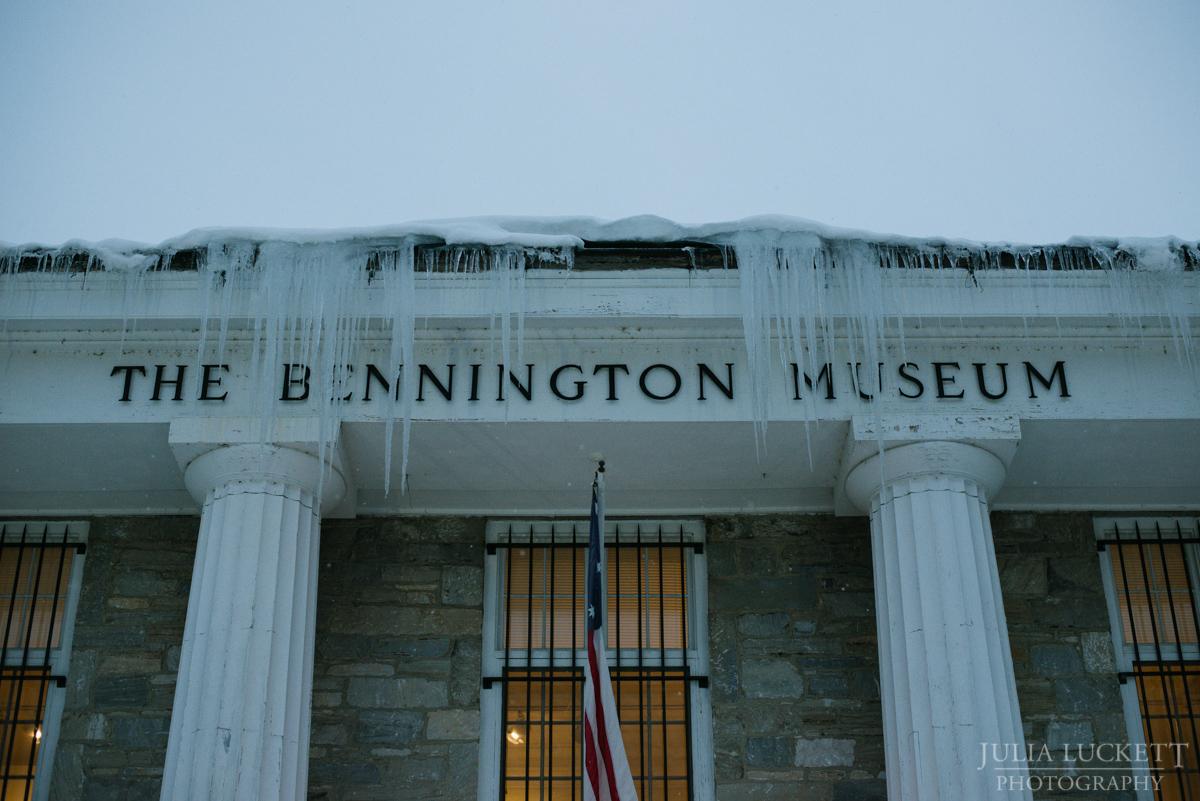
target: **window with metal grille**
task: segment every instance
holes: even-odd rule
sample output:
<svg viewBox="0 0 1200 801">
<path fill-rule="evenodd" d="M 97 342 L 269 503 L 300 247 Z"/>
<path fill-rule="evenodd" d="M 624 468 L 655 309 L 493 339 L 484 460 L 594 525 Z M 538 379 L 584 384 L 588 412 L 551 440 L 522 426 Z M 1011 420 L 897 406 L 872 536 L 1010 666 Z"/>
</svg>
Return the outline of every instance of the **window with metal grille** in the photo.
<svg viewBox="0 0 1200 801">
<path fill-rule="evenodd" d="M 493 522 L 488 526 L 480 798 L 507 801 L 582 801 L 582 686 L 585 661 L 584 585 L 588 522 L 547 521 L 543 522 Z M 606 633 L 610 671 L 630 767 L 641 801 L 684 801 L 711 796 L 711 721 L 707 688 L 707 630 L 702 526 L 696 521 L 606 521 Z"/>
<path fill-rule="evenodd" d="M 37 780 L 49 774 L 64 697 L 75 608 L 81 577 L 87 529 L 86 522 L 0 522 L 0 627 L 3 631 L 0 665 L 0 801 L 40 801 L 48 796 L 49 782 Z"/>
<path fill-rule="evenodd" d="M 1200 801 L 1200 672 L 1200 643 L 1197 632 L 1200 542 L 1196 518 L 1109 518 L 1096 521 L 1096 531 L 1131 742 L 1148 744 L 1148 762 L 1134 766 L 1137 771 L 1150 773 L 1160 780 L 1154 798 L 1164 801 Z"/>
</svg>

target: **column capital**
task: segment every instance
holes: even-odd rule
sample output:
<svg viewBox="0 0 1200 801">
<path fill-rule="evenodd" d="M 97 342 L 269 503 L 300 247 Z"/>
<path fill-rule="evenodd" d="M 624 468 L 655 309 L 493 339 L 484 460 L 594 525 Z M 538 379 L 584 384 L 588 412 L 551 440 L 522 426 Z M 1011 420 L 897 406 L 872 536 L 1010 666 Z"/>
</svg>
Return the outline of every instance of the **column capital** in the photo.
<svg viewBox="0 0 1200 801">
<path fill-rule="evenodd" d="M 337 505 L 345 495 L 346 483 L 340 470 L 330 465 L 325 471 L 316 456 L 293 448 L 271 444 L 236 444 L 219 446 L 202 454 L 188 464 L 185 470 L 185 484 L 192 495 L 201 505 L 214 488 L 241 481 L 270 481 L 298 487 L 314 496 L 320 491 L 322 509 L 330 509 Z"/>
<path fill-rule="evenodd" d="M 338 448 L 327 448 L 324 466 L 318 456 L 320 449 L 320 422 L 313 418 L 288 418 L 276 420 L 268 438 L 261 437 L 261 420 L 245 418 L 179 418 L 170 423 L 169 442 L 184 475 L 185 485 L 197 502 L 203 505 L 210 491 L 216 487 L 239 481 L 274 481 L 298 487 L 315 496 L 319 489 L 323 516 L 330 516 L 347 496 L 350 489 Z"/>
<path fill-rule="evenodd" d="M 835 493 L 835 503 L 838 514 L 870 513 L 872 496 L 885 484 L 907 478 L 937 475 L 967 478 L 979 485 L 989 499 L 1000 489 L 1020 438 L 1019 419 L 1010 416 L 916 415 L 881 415 L 853 417 Z"/>
<path fill-rule="evenodd" d="M 997 455 L 984 448 L 961 441 L 923 441 L 899 445 L 875 454 L 856 465 L 849 473 L 844 482 L 846 496 L 856 507 L 866 512 L 871 510 L 873 496 L 881 487 L 896 481 L 924 476 L 940 476 L 966 478 L 977 484 L 989 500 L 1000 489 L 1006 476 L 1007 466 Z"/>
</svg>

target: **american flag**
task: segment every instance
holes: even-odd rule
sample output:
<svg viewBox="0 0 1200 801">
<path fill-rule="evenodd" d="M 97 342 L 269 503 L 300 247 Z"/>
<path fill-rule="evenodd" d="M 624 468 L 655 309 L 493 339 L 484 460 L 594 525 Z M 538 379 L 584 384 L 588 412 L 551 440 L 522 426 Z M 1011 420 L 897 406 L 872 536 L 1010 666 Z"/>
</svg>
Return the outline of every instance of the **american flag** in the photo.
<svg viewBox="0 0 1200 801">
<path fill-rule="evenodd" d="M 584 779 L 584 801 L 637 801 L 636 790 L 624 746 L 606 658 L 603 624 L 604 550 L 603 463 L 600 465 L 592 490 L 587 569 L 586 626 L 587 634 L 587 662 L 583 693 Z"/>
</svg>

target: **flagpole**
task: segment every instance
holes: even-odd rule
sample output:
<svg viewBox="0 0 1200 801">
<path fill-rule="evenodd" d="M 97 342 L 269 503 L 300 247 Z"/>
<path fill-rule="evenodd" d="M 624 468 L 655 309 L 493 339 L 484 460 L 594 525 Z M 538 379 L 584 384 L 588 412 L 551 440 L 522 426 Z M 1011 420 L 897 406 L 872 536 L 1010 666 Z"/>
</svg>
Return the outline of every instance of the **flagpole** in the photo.
<svg viewBox="0 0 1200 801">
<path fill-rule="evenodd" d="M 589 535 L 587 570 L 586 632 L 587 660 L 583 687 L 584 789 L 583 801 L 637 801 L 637 794 L 623 741 L 618 710 L 611 683 L 606 652 L 604 596 L 606 583 L 604 569 L 605 544 L 604 539 L 604 481 L 605 463 L 601 458 L 598 462 L 593 483 Z"/>
<path fill-rule="evenodd" d="M 599 543 L 599 559 L 603 576 L 607 577 L 607 552 L 605 534 L 606 506 L 605 499 L 605 462 L 604 458 L 599 458 L 597 468 L 594 475 L 593 486 L 597 511 L 597 523 Z M 607 595 L 607 588 L 606 583 L 600 587 L 600 597 L 594 600 L 601 612 L 603 622 L 601 629 L 604 634 L 605 641 L 607 641 L 608 622 L 606 605 Z"/>
<path fill-rule="evenodd" d="M 601 540 L 603 541 L 604 535 L 605 505 L 605 484 L 604 480 L 605 472 L 605 460 L 600 459 L 594 475 L 593 487 L 597 495 L 598 514 Z"/>
<path fill-rule="evenodd" d="M 592 488 L 592 499 L 595 526 L 599 529 L 599 537 L 601 542 L 600 553 L 600 558 L 602 565 L 606 555 L 604 545 L 604 505 L 603 501 L 604 489 L 605 459 L 597 458 L 597 466 L 594 472 Z M 581 711 L 581 739 L 583 743 L 581 750 L 581 757 L 583 762 L 582 771 L 585 786 L 588 782 L 587 763 L 588 759 L 586 730 L 589 725 L 585 713 Z M 584 629 L 587 633 L 587 637 L 591 637 L 588 627 L 590 622 L 587 618 L 587 602 L 585 602 L 585 616 Z M 588 801 L 596 797 L 587 792 L 585 787 L 584 801 Z M 590 677 L 590 662 L 585 667 L 585 671 Z M 588 599 L 588 601 L 595 603 L 599 606 L 600 599 Z M 585 680 L 584 691 L 586 695 L 589 685 Z M 589 582 L 585 579 L 585 587 L 589 587 Z"/>
</svg>

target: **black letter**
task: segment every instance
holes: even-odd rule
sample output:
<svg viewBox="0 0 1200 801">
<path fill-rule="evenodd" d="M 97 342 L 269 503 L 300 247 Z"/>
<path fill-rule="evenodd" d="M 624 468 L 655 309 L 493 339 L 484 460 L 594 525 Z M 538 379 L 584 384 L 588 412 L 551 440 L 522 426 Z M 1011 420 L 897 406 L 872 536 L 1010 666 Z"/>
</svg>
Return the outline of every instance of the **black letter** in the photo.
<svg viewBox="0 0 1200 801">
<path fill-rule="evenodd" d="M 1049 378 L 1042 375 L 1029 361 L 1024 362 L 1026 369 L 1030 399 L 1036 398 L 1033 382 L 1035 378 L 1047 390 L 1051 389 L 1056 376 L 1060 382 L 1060 397 L 1070 397 L 1065 376 L 1065 361 L 1056 361 Z"/>
<path fill-rule="evenodd" d="M 377 381 L 385 392 L 389 392 L 391 388 L 391 383 L 374 364 L 366 364 L 367 376 L 364 389 L 363 402 L 371 402 L 372 381 Z M 399 370 L 398 375 L 395 396 L 398 401 L 400 395 L 399 374 Z"/>
<path fill-rule="evenodd" d="M 910 362 L 905 362 L 899 366 L 898 371 L 901 378 L 915 385 L 917 388 L 916 394 L 910 394 L 905 392 L 903 388 L 899 388 L 899 393 L 902 397 L 913 399 L 921 397 L 924 390 L 923 383 L 915 376 L 906 371 L 906 367 L 910 367 L 915 371 L 920 370 L 917 364 Z"/>
<path fill-rule="evenodd" d="M 723 383 L 705 363 L 698 363 L 699 375 L 699 395 L 698 400 L 702 401 L 707 399 L 704 391 L 706 378 L 711 379 L 716 385 L 719 390 L 729 399 L 733 400 L 733 363 L 726 363 L 728 383 Z"/>
<path fill-rule="evenodd" d="M 815 381 L 805 372 L 804 377 L 804 383 L 809 390 L 813 390 L 815 386 L 819 387 L 822 381 L 825 381 L 826 391 L 825 396 L 827 400 L 835 400 L 833 377 L 830 363 L 825 363 L 819 372 Z M 792 362 L 794 392 L 793 400 L 801 400 L 801 395 L 799 389 L 799 379 L 800 371 L 796 364 Z"/>
<path fill-rule="evenodd" d="M 309 380 L 311 376 L 311 368 L 296 362 L 295 364 L 285 364 L 283 372 L 283 386 L 280 401 L 303 401 L 307 399 L 309 394 Z M 304 367 L 303 378 L 292 378 L 292 368 Z M 296 398 L 291 395 L 292 386 L 303 386 L 303 393 Z"/>
<path fill-rule="evenodd" d="M 674 397 L 681 390 L 681 378 L 679 373 L 675 369 L 668 365 L 664 364 L 654 364 L 644 369 L 639 378 L 639 384 L 643 393 L 649 397 L 656 400 L 667 400 Z M 667 395 L 659 395 L 654 393 L 648 388 L 647 381 L 647 377 L 651 371 L 660 368 L 669 371 L 674 381 L 674 387 Z"/>
<path fill-rule="evenodd" d="M 1007 363 L 996 363 L 1000 370 L 1002 381 L 1002 389 L 998 394 L 990 392 L 987 386 L 984 371 L 985 363 L 973 363 L 976 371 L 978 385 L 981 393 L 987 398 L 993 400 L 998 400 L 1004 398 L 1008 389 L 1007 384 L 1006 369 Z"/>
<path fill-rule="evenodd" d="M 621 370 L 628 376 L 629 370 L 626 364 L 598 364 L 594 369 L 593 375 L 597 374 L 602 370 L 608 370 L 608 395 L 607 400 L 612 401 L 618 401 L 616 387 L 616 370 Z"/>
<path fill-rule="evenodd" d="M 345 365 L 347 380 L 340 379 L 334 371 L 333 381 L 335 385 L 339 383 L 345 384 L 350 376 L 353 372 L 353 365 L 349 364 Z M 341 402 L 348 402 L 352 399 L 353 391 L 351 390 L 341 397 Z M 331 398 L 331 402 L 335 402 L 338 400 L 336 396 Z"/>
<path fill-rule="evenodd" d="M 422 402 L 424 401 L 424 383 L 427 376 L 442 396 L 448 401 L 452 400 L 452 394 L 454 371 L 455 364 L 447 364 L 448 372 L 447 383 L 444 385 L 437 377 L 427 365 L 421 363 L 419 373 L 418 394 L 416 400 Z"/>
<path fill-rule="evenodd" d="M 508 371 L 509 380 L 513 386 L 518 392 L 524 396 L 527 401 L 532 400 L 532 373 L 534 365 L 527 363 L 527 382 L 524 386 L 511 371 Z M 498 369 L 498 390 L 497 401 L 504 401 L 504 383 L 505 365 L 497 365 Z"/>
<path fill-rule="evenodd" d="M 582 380 L 578 380 L 574 381 L 576 390 L 574 395 L 570 396 L 564 395 L 560 390 L 558 386 L 558 380 L 561 373 L 567 369 L 574 369 L 583 372 L 581 365 L 571 364 L 566 364 L 555 369 L 552 373 L 550 381 L 550 387 L 553 394 L 557 397 L 563 400 L 572 401 L 579 400 L 583 397 L 586 381 Z"/>
<path fill-rule="evenodd" d="M 943 375 L 942 368 L 953 366 L 956 370 L 960 366 L 958 362 L 933 362 L 937 387 L 937 397 L 941 398 L 960 399 L 964 397 L 964 391 L 960 390 L 957 395 L 945 393 L 947 387 L 956 383 L 956 377 Z"/>
<path fill-rule="evenodd" d="M 468 401 L 479 401 L 478 393 L 480 372 L 481 364 L 473 363 L 469 365 L 471 369 L 470 390 Z"/>
<path fill-rule="evenodd" d="M 171 380 L 165 379 L 165 370 L 168 365 L 158 364 L 156 368 L 153 391 L 151 400 L 156 401 L 160 400 L 161 390 L 165 384 L 174 386 L 174 395 L 172 399 L 175 401 L 182 401 L 183 382 L 186 365 L 176 365 L 177 372 L 175 379 Z"/>
<path fill-rule="evenodd" d="M 119 365 L 113 367 L 109 377 L 114 376 L 120 372 L 124 372 L 124 376 L 123 393 L 119 400 L 122 402 L 127 402 L 131 401 L 131 395 L 133 372 L 139 372 L 142 376 L 146 376 L 146 367 L 135 365 Z"/>
<path fill-rule="evenodd" d="M 224 401 L 228 395 L 227 391 L 220 396 L 213 396 L 209 394 L 210 387 L 217 387 L 221 386 L 222 380 L 219 375 L 214 377 L 212 374 L 214 370 L 222 370 L 229 373 L 229 364 L 204 364 L 202 367 L 202 375 L 201 388 L 199 400 L 211 400 Z"/>
<path fill-rule="evenodd" d="M 866 393 L 862 390 L 861 371 L 861 363 L 856 361 L 853 365 L 847 363 L 850 370 L 853 384 L 860 399 L 868 401 L 873 400 L 874 395 Z M 877 370 L 877 391 L 882 389 L 882 378 L 884 363 L 879 362 Z"/>
</svg>

